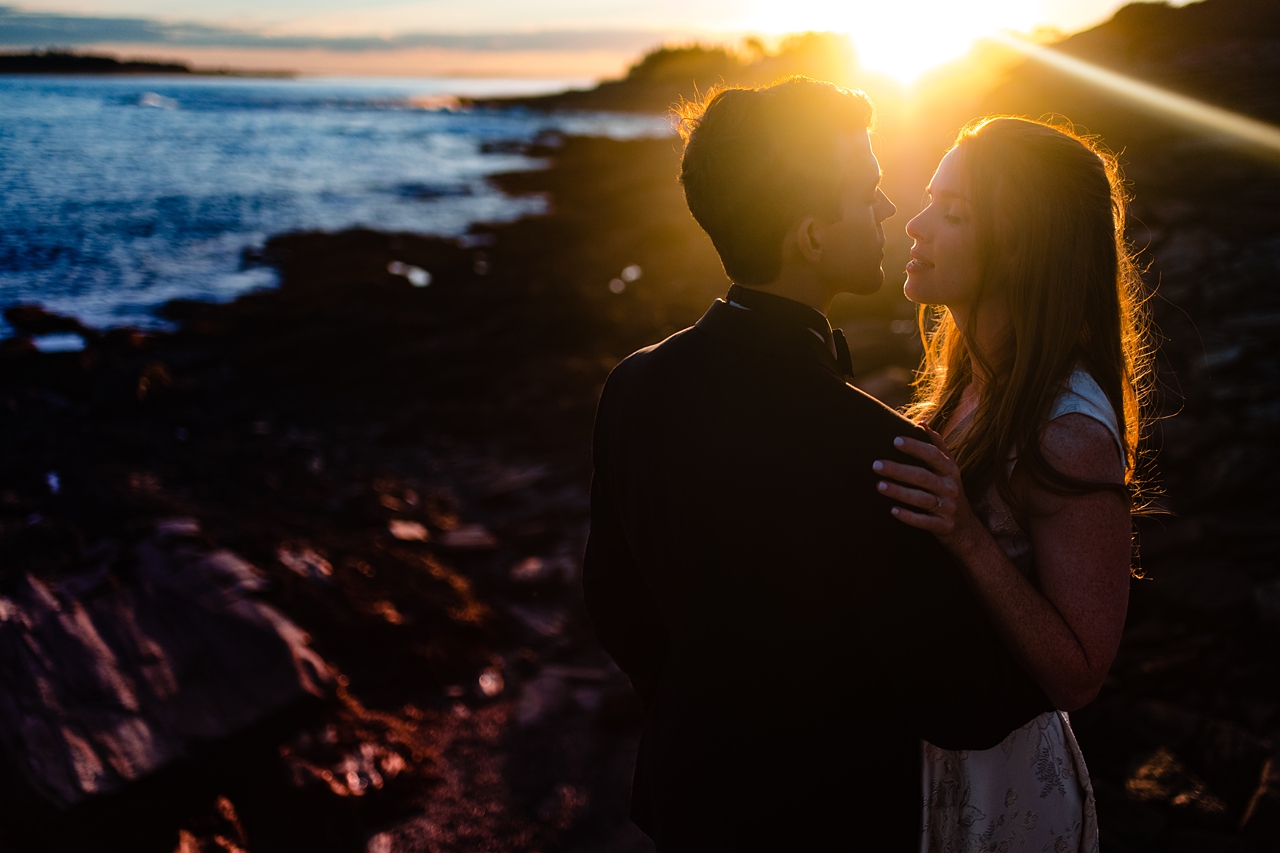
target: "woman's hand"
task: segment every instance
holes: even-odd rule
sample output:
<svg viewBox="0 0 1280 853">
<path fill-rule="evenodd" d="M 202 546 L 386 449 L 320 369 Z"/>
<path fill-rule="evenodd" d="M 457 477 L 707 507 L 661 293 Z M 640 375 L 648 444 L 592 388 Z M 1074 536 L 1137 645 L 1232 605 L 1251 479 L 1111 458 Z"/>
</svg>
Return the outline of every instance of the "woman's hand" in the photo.
<svg viewBox="0 0 1280 853">
<path fill-rule="evenodd" d="M 877 460 L 872 466 L 874 471 L 885 478 L 877 483 L 878 491 L 899 503 L 891 511 L 894 516 L 905 523 L 933 533 L 947 549 L 957 554 L 974 529 L 981 526 L 968 501 L 963 488 L 960 470 L 940 435 L 922 424 L 931 443 L 900 436 L 893 443 L 905 453 L 923 461 L 928 468 L 885 460 Z"/>
</svg>

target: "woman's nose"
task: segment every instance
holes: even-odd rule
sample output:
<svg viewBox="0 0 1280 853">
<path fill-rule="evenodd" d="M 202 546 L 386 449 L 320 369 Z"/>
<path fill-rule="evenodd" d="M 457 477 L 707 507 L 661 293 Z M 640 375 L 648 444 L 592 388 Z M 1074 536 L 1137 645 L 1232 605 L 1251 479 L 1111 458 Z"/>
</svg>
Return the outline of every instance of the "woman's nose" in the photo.
<svg viewBox="0 0 1280 853">
<path fill-rule="evenodd" d="M 911 219 L 906 226 L 906 232 L 908 236 L 917 241 L 924 241 L 924 236 L 922 233 L 922 229 L 924 214 L 922 213 Z"/>
</svg>

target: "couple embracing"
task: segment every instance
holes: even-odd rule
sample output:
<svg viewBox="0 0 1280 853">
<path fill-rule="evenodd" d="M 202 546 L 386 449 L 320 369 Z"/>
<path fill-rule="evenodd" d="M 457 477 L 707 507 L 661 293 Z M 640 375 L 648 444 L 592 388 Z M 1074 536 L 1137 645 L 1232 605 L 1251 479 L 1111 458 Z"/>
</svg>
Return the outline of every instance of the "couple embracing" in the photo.
<svg viewBox="0 0 1280 853">
<path fill-rule="evenodd" d="M 682 180 L 690 210 L 710 236 L 734 285 L 693 327 L 624 360 L 603 390 L 595 433 L 591 531 L 583 571 L 585 602 L 602 644 L 630 678 L 647 708 L 632 790 L 632 818 L 663 851 L 1094 851 L 1098 844 L 1091 786 L 1066 714 L 1096 696 L 1121 640 L 1131 563 L 1130 500 L 1145 366 L 1137 275 L 1124 242 L 1124 200 L 1114 160 L 1085 139 L 1038 122 L 996 117 L 965 128 L 932 177 L 924 210 L 905 226 L 914 241 L 905 294 L 931 312 L 917 396 L 904 417 L 850 385 L 849 346 L 824 315 L 837 293 L 872 293 L 882 285 L 883 221 L 894 216 L 868 136 L 874 110 L 864 94 L 794 77 L 764 89 L 726 89 L 684 110 Z"/>
</svg>

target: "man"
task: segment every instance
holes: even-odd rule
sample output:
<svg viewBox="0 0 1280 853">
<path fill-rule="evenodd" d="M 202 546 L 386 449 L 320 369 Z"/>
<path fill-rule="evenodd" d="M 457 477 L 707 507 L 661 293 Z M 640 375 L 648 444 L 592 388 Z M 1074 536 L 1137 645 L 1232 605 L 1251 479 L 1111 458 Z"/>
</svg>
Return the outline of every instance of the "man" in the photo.
<svg viewBox="0 0 1280 853">
<path fill-rule="evenodd" d="M 626 359 L 610 376 L 600 402 L 595 435 L 592 522 L 583 575 L 585 600 L 600 641 L 629 676 L 647 707 L 634 781 L 631 817 L 664 851 L 752 849 L 917 851 L 921 842 L 921 737 L 946 748 L 990 748 L 1049 705 L 1003 649 L 954 564 L 933 538 L 892 519 L 890 502 L 876 493 L 873 461 L 896 456 L 894 437 L 922 433 L 895 413 L 848 384 L 848 349 L 824 315 L 837 292 L 872 293 L 882 284 L 883 220 L 893 215 L 868 138 L 873 109 L 866 96 L 802 77 L 763 89 L 726 89 L 685 111 L 682 180 L 691 212 L 712 238 L 734 287 L 693 327 Z"/>
</svg>

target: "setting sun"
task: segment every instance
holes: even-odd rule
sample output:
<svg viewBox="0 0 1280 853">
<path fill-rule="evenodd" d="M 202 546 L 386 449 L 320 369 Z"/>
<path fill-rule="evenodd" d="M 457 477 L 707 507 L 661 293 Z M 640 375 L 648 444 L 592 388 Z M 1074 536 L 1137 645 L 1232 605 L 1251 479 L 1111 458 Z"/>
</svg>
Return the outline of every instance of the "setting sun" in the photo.
<svg viewBox="0 0 1280 853">
<path fill-rule="evenodd" d="M 796 0 L 787 3 L 775 2 L 759 3 L 744 25 L 768 33 L 792 32 L 803 29 L 823 30 L 848 33 L 856 47 L 861 64 L 908 84 L 926 71 L 966 53 L 975 40 L 1005 30 L 1028 30 L 1037 24 L 1038 4 L 1009 0 L 980 0 L 970 3 L 958 3 L 953 0 L 905 0 L 895 3 L 854 3 L 825 0 Z"/>
</svg>

